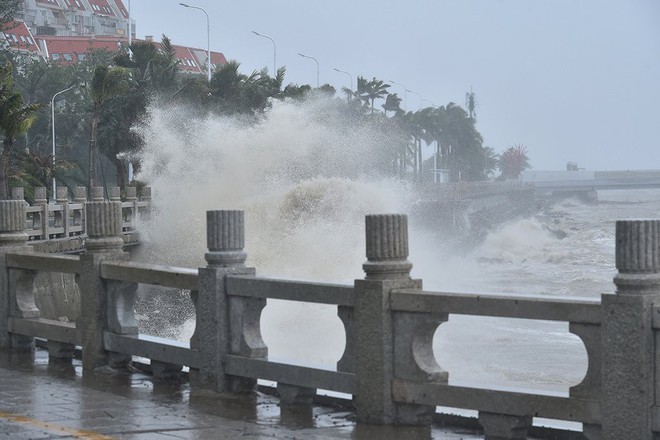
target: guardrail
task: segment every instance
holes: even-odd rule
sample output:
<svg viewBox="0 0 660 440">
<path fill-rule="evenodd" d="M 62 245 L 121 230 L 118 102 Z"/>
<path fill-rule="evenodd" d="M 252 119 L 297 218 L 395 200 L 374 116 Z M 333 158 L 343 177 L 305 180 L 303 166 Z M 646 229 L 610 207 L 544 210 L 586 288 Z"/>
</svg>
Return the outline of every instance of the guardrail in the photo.
<svg viewBox="0 0 660 440">
<path fill-rule="evenodd" d="M 135 355 L 150 359 L 155 376 L 177 375 L 184 365 L 190 367 L 191 386 L 221 392 L 248 392 L 254 390 L 257 378 L 276 381 L 283 404 L 308 403 L 319 388 L 353 395 L 358 423 L 399 424 L 429 424 L 437 405 L 477 410 L 487 438 L 523 439 L 535 416 L 583 423 L 583 435 L 589 439 L 653 439 L 660 431 L 660 407 L 655 398 L 660 380 L 655 376 L 660 332 L 660 221 L 626 221 L 617 223 L 617 295 L 603 295 L 601 300 L 515 295 L 460 294 L 422 291 L 420 280 L 410 279 L 406 215 L 366 216 L 366 276 L 351 286 L 259 278 L 245 263 L 243 211 L 207 211 L 207 266 L 196 270 L 131 262 L 121 250 L 122 210 L 120 202 L 91 202 L 87 204 L 88 244 L 85 255 L 64 257 L 26 252 L 25 204 L 6 200 L 0 204 L 0 348 L 18 350 L 33 349 L 35 337 L 47 339 L 50 356 L 69 358 L 75 345 L 82 347 L 83 375 L 89 375 L 99 368 L 123 368 Z M 447 373 L 436 362 L 432 345 L 434 332 L 452 314 L 562 321 L 583 341 L 590 361 L 584 381 L 562 394 L 449 386 Z M 335 371 L 271 362 L 261 335 L 260 316 L 268 298 L 336 305 L 346 332 L 346 347 Z M 196 329 L 188 344 L 139 334 L 134 308 L 136 290 L 139 283 L 173 287 L 188 291 L 196 312 Z M 81 314 L 76 324 L 44 320 L 35 305 L 31 282 L 39 271 L 56 271 L 77 275 L 81 292 Z"/>
<path fill-rule="evenodd" d="M 87 200 L 86 188 L 81 187 L 75 188 L 73 200 L 68 199 L 68 189 L 64 187 L 57 187 L 57 197 L 49 203 L 46 197 L 47 191 L 45 187 L 34 188 L 34 205 L 26 207 L 26 232 L 30 241 L 43 241 L 86 236 L 85 207 Z M 146 215 L 150 206 L 151 196 L 151 189 L 147 187 L 142 188 L 138 199 L 136 187 L 127 187 L 125 198 L 122 204 L 122 231 L 127 232 L 135 231 L 135 220 L 141 215 Z M 108 192 L 108 198 L 112 201 L 120 201 L 120 187 L 109 187 Z M 104 200 L 103 187 L 96 187 L 92 189 L 91 200 L 96 201 Z M 17 187 L 12 189 L 12 200 L 24 200 L 24 188 Z"/>
</svg>

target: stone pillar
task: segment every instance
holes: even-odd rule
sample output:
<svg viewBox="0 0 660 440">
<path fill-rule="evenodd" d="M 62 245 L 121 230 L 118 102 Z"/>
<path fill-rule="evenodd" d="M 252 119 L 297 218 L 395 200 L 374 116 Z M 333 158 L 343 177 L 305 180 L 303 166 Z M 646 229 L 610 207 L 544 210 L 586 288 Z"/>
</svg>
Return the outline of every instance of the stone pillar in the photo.
<svg viewBox="0 0 660 440">
<path fill-rule="evenodd" d="M 410 279 L 411 264 L 408 260 L 408 242 L 407 215 L 370 215 L 366 217 L 366 246 L 367 262 L 362 266 L 366 274 L 365 280 L 355 280 L 355 330 L 356 386 L 357 390 L 355 398 L 358 421 L 379 424 L 391 424 L 398 423 L 397 405 L 393 402 L 391 382 L 394 377 L 394 329 L 390 306 L 390 294 L 393 289 L 406 288 L 421 288 L 421 282 Z"/>
<path fill-rule="evenodd" d="M 87 191 L 86 187 L 76 187 L 74 191 L 74 202 L 79 204 L 86 203 L 87 199 Z"/>
<path fill-rule="evenodd" d="M 139 196 L 140 201 L 147 205 L 137 212 L 135 213 L 140 215 L 140 219 L 147 221 L 150 219 L 151 213 L 151 209 L 152 191 L 151 187 L 142 187 L 140 191 Z"/>
<path fill-rule="evenodd" d="M 251 391 L 256 385 L 256 381 L 225 375 L 222 366 L 225 355 L 235 354 L 247 357 L 267 358 L 267 349 L 261 338 L 259 327 L 260 313 L 266 302 L 264 299 L 252 298 L 230 297 L 226 291 L 225 282 L 225 275 L 235 275 L 254 276 L 255 269 L 245 267 L 246 255 L 243 251 L 244 243 L 244 211 L 207 211 L 207 241 L 208 251 L 205 255 L 208 267 L 199 269 L 200 283 L 200 291 L 196 302 L 197 321 L 196 330 L 190 344 L 199 349 L 202 359 L 202 366 L 195 380 L 199 386 L 211 387 L 217 391 Z"/>
<path fill-rule="evenodd" d="M 115 186 L 108 188 L 108 192 L 109 200 L 112 201 L 121 201 L 121 195 L 120 188 Z"/>
<path fill-rule="evenodd" d="M 152 197 L 152 188 L 147 186 L 141 188 L 140 194 L 140 198 L 141 200 L 146 202 L 150 202 Z"/>
<path fill-rule="evenodd" d="M 22 187 L 12 187 L 11 190 L 11 199 L 14 200 L 20 200 L 24 201 L 24 188 Z"/>
<path fill-rule="evenodd" d="M 82 226 L 82 233 L 85 234 L 86 233 L 85 220 L 85 205 L 87 201 L 87 187 L 76 187 L 74 190 L 74 198 L 73 200 L 75 204 L 82 204 L 83 206 L 81 210 L 75 210 L 73 213 L 73 224 L 77 226 Z"/>
<path fill-rule="evenodd" d="M 62 206 L 62 211 L 58 213 L 55 213 L 55 221 L 54 226 L 64 228 L 63 236 L 68 238 L 69 234 L 69 211 L 68 188 L 60 186 L 56 190 L 57 194 L 56 199 L 56 203 Z"/>
<path fill-rule="evenodd" d="M 109 318 L 114 315 L 108 312 L 109 297 L 112 291 L 117 291 L 116 286 L 108 286 L 100 276 L 100 263 L 105 260 L 126 259 L 127 255 L 122 251 L 123 241 L 121 237 L 121 203 L 117 202 L 94 201 L 87 203 L 86 207 L 87 219 L 87 228 L 86 251 L 81 257 L 81 275 L 80 279 L 81 309 L 77 325 L 83 339 L 83 373 L 89 373 L 98 368 L 110 363 L 109 355 L 103 348 L 103 331 L 110 327 Z M 124 325 L 120 322 L 114 322 L 113 325 Z"/>
<path fill-rule="evenodd" d="M 124 221 L 130 224 L 129 229 L 133 230 L 136 228 L 135 221 L 136 217 L 137 219 L 138 205 L 137 192 L 135 187 L 126 187 L 126 192 L 125 201 L 131 204 L 130 208 L 125 208 L 123 213 Z"/>
<path fill-rule="evenodd" d="M 90 200 L 93 201 L 103 201 L 105 200 L 104 195 L 104 188 L 102 187 L 92 187 L 91 189 Z"/>
<path fill-rule="evenodd" d="M 652 431 L 653 408 L 656 398 L 655 364 L 656 358 L 656 345 L 653 326 L 653 316 L 660 304 L 660 220 L 643 221 L 618 221 L 616 225 L 616 266 L 619 272 L 614 279 L 617 289 L 616 295 L 602 295 L 602 409 L 603 419 L 602 434 L 604 439 L 614 440 L 626 438 L 641 440 L 654 439 Z"/>
<path fill-rule="evenodd" d="M 26 203 L 22 200 L 0 200 L 0 348 L 30 349 L 33 345 L 32 338 L 15 337 L 9 334 L 8 320 L 10 315 L 14 314 L 23 317 L 38 317 L 39 313 L 34 304 L 34 298 L 32 292 L 32 284 L 36 273 L 32 271 L 23 271 L 11 270 L 7 269 L 6 254 L 12 252 L 30 252 L 33 248 L 27 245 L 28 236 L 25 231 L 26 225 Z M 10 285 L 13 291 L 10 293 Z"/>
<path fill-rule="evenodd" d="M 40 206 L 41 208 L 40 212 L 35 214 L 35 223 L 38 220 L 39 225 L 43 235 L 39 238 L 47 241 L 49 238 L 49 215 L 47 201 L 47 191 L 45 187 L 36 187 L 34 190 L 34 206 Z M 54 200 L 54 194 L 53 197 Z"/>
<path fill-rule="evenodd" d="M 47 191 L 45 187 L 36 187 L 34 190 L 34 205 L 46 205 L 47 203 Z M 53 195 L 53 200 L 55 197 L 55 195 Z"/>
</svg>

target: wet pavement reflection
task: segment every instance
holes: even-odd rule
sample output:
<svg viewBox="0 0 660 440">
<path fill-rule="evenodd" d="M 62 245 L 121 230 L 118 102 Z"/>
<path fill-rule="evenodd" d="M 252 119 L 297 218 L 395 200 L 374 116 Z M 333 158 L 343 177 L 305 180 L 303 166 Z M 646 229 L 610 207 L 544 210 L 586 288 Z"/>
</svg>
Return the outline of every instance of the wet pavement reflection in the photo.
<svg viewBox="0 0 660 440">
<path fill-rule="evenodd" d="M 261 392 L 247 395 L 220 395 L 207 391 L 191 390 L 188 380 L 158 380 L 136 368 L 128 373 L 102 369 L 97 373 L 83 377 L 80 361 L 76 359 L 72 361 L 49 359 L 46 350 L 37 349 L 34 353 L 0 352 L 0 437 L 13 438 L 26 438 L 141 439 L 210 439 L 235 438 L 358 439 L 362 440 L 399 439 L 479 439 L 484 437 L 477 432 L 434 428 L 358 426 L 350 403 L 324 406 L 318 405 L 303 405 L 281 406 L 277 396 Z"/>
</svg>

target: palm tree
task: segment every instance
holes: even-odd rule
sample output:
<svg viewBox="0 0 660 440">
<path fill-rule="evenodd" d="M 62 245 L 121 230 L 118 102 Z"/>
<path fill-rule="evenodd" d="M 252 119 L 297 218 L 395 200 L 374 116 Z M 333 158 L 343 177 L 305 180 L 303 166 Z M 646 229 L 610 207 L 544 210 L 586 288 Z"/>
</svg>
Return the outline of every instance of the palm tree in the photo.
<svg viewBox="0 0 660 440">
<path fill-rule="evenodd" d="M 97 138 L 97 129 L 99 121 L 104 105 L 112 99 L 128 91 L 128 79 L 125 68 L 117 67 L 96 66 L 91 83 L 87 89 L 92 102 L 92 117 L 89 147 L 88 172 L 88 191 L 97 184 L 97 155 L 98 149 L 96 144 Z"/>
<path fill-rule="evenodd" d="M 0 158 L 0 200 L 6 200 L 9 196 L 9 189 L 8 185 L 9 175 L 9 163 L 10 153 L 16 138 L 26 133 L 34 122 L 36 118 L 36 113 L 42 106 L 35 104 L 29 105 L 25 105 L 21 94 L 15 91 L 13 80 L 13 66 L 9 63 L 0 69 L 0 130 L 4 135 L 2 151 Z"/>
<path fill-rule="evenodd" d="M 396 93 L 392 94 L 387 94 L 385 102 L 382 106 L 387 117 L 387 111 L 391 111 L 395 112 L 402 111 L 400 107 L 401 100 Z"/>
<path fill-rule="evenodd" d="M 522 145 L 517 145 L 509 148 L 503 152 L 500 158 L 499 165 L 501 172 L 501 177 L 505 179 L 517 179 L 525 169 L 531 168 L 527 154 L 526 147 Z"/>
<path fill-rule="evenodd" d="M 387 91 L 390 85 L 385 83 L 381 80 L 376 79 L 375 77 L 370 81 L 367 82 L 363 77 L 358 77 L 358 92 L 362 100 L 366 103 L 370 103 L 371 113 L 374 113 L 374 100 L 384 98 L 388 93 Z"/>
</svg>

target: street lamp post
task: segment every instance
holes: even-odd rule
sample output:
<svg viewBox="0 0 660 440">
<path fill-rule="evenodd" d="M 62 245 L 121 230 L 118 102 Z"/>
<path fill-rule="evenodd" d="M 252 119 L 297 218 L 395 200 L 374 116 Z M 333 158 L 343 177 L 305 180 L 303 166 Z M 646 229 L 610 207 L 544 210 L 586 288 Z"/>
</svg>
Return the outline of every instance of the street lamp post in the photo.
<svg viewBox="0 0 660 440">
<path fill-rule="evenodd" d="M 201 10 L 206 15 L 207 23 L 207 72 L 208 80 L 210 83 L 211 77 L 211 62 L 210 39 L 210 21 L 209 16 L 206 10 L 201 7 L 196 6 L 183 3 L 178 3 L 183 7 Z"/>
<path fill-rule="evenodd" d="M 52 160 L 53 166 L 52 189 L 52 200 L 55 200 L 56 196 L 56 180 L 54 174 L 55 165 L 56 149 L 55 121 L 54 104 L 55 98 L 59 95 L 73 89 L 77 85 L 73 85 L 69 87 L 54 94 L 51 100 L 51 114 L 52 136 Z"/>
<path fill-rule="evenodd" d="M 407 111 L 407 88 L 402 84 L 391 80 L 387 80 L 390 82 L 397 85 L 401 86 L 404 90 L 404 110 Z"/>
<path fill-rule="evenodd" d="M 352 92 L 353 88 L 353 79 L 352 75 L 348 72 L 335 68 L 332 69 L 334 70 L 341 73 L 348 75 L 350 79 L 351 89 Z"/>
<path fill-rule="evenodd" d="M 320 69 L 318 60 L 316 58 L 302 54 L 303 53 L 298 53 L 298 55 L 302 57 L 311 59 L 315 61 L 317 65 L 317 88 L 319 88 L 320 84 L 319 79 L 319 75 Z"/>
<path fill-rule="evenodd" d="M 258 36 L 263 37 L 268 39 L 272 42 L 273 46 L 273 77 L 275 77 L 277 73 L 276 62 L 276 45 L 274 40 L 270 36 L 263 34 L 257 32 L 253 30 L 252 33 Z"/>
<path fill-rule="evenodd" d="M 128 39 L 129 51 L 132 41 L 132 34 L 131 15 L 131 0 L 128 0 Z"/>
<path fill-rule="evenodd" d="M 406 89 L 406 92 L 413 93 L 419 96 L 420 100 L 420 104 L 419 109 L 420 111 L 422 107 L 422 103 L 423 99 L 420 93 L 410 90 Z"/>
</svg>

